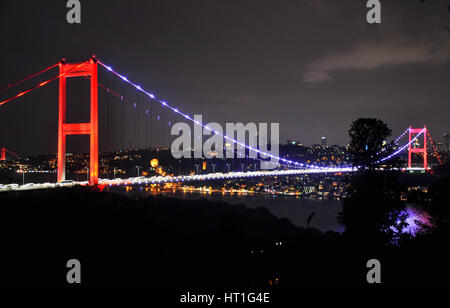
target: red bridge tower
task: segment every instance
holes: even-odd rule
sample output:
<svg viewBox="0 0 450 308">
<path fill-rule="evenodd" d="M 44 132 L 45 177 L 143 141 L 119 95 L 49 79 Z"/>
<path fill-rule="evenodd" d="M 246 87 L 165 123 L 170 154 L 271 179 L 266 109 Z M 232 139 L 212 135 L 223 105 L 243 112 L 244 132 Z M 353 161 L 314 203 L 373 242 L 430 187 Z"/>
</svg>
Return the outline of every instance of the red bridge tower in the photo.
<svg viewBox="0 0 450 308">
<path fill-rule="evenodd" d="M 69 64 L 64 62 L 64 60 L 59 63 L 60 74 L 59 81 L 59 107 L 58 138 L 57 181 L 60 182 L 65 180 L 66 135 L 90 135 L 90 179 L 89 184 L 94 185 L 98 184 L 98 104 L 97 61 L 94 55 L 90 60 L 82 63 Z M 90 98 L 90 123 L 66 123 L 66 79 L 69 77 L 80 77 L 82 76 L 89 76 L 91 89 Z"/>
<path fill-rule="evenodd" d="M 409 129 L 409 141 L 408 164 L 408 168 L 411 168 L 412 164 L 412 153 L 422 153 L 423 155 L 423 161 L 424 169 L 428 169 L 427 160 L 427 130 L 426 126 L 423 128 L 415 129 L 410 126 Z M 419 148 L 413 148 L 411 142 L 411 141 L 414 137 L 412 136 L 420 133 L 422 132 L 423 138 L 423 147 Z"/>
</svg>

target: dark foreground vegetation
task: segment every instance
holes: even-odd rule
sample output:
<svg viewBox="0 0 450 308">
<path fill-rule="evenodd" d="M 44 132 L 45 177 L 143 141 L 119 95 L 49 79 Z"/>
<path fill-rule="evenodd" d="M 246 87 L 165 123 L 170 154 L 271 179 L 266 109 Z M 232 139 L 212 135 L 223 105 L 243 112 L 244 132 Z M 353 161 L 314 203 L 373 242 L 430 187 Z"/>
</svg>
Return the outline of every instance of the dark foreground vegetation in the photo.
<svg viewBox="0 0 450 308">
<path fill-rule="evenodd" d="M 255 209 L 203 200 L 193 201 L 151 197 L 135 200 L 119 195 L 83 188 L 0 194 L 0 228 L 2 243 L 0 258 L 0 280 L 2 286 L 69 286 L 66 281 L 66 262 L 74 257 L 82 262 L 82 287 L 114 286 L 174 287 L 178 288 L 251 287 L 300 287 L 333 286 L 337 287 L 370 286 L 366 281 L 367 261 L 376 257 L 382 264 L 382 286 L 448 286 L 449 269 L 448 228 L 443 227 L 429 235 L 404 240 L 401 246 L 389 245 L 371 241 L 367 234 L 360 237 L 295 227 L 288 220 L 276 218 L 263 208 Z"/>
<path fill-rule="evenodd" d="M 67 260 L 78 259 L 81 263 L 81 287 L 130 286 L 157 287 L 172 287 L 178 290 L 198 290 L 202 288 L 224 288 L 230 291 L 264 287 L 282 288 L 297 287 L 433 287 L 450 287 L 450 252 L 448 245 L 450 234 L 450 162 L 431 172 L 436 175 L 428 178 L 434 182 L 425 189 L 407 190 L 397 168 L 403 162 L 394 159 L 380 169 L 381 156 L 393 153 L 398 146 L 394 143 L 383 145 L 392 131 L 378 119 L 362 118 L 353 122 L 349 131 L 350 139 L 349 151 L 353 164 L 360 169 L 350 178 L 339 219 L 345 228 L 345 233 L 321 232 L 312 228 L 298 228 L 285 219 L 278 219 L 264 208 L 254 209 L 201 199 L 193 201 L 151 197 L 136 199 L 94 189 L 77 187 L 70 189 L 0 193 L 0 284 L 4 286 L 66 286 Z M 407 208 L 411 207 L 428 213 L 430 224 L 421 224 L 422 232 L 413 237 L 404 231 L 408 225 Z M 372 258 L 381 262 L 381 284 L 369 284 L 366 277 L 369 271 L 367 264 Z"/>
</svg>

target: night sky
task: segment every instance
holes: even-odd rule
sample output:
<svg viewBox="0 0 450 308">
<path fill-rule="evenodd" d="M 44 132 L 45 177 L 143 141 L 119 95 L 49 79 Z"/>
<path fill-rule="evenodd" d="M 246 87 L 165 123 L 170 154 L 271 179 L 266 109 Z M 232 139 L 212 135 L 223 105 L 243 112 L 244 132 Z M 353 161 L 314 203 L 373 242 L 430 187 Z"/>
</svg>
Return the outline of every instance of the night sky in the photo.
<svg viewBox="0 0 450 308">
<path fill-rule="evenodd" d="M 280 122 L 281 140 L 294 139 L 308 144 L 319 143 L 322 136 L 326 136 L 329 144 L 348 144 L 348 126 L 359 117 L 377 117 L 386 122 L 396 136 L 410 125 L 419 127 L 426 124 L 436 139 L 442 139 L 443 133 L 450 130 L 450 31 L 444 28 L 450 26 L 449 1 L 382 0 L 382 25 L 368 25 L 365 18 L 367 10 L 365 0 L 306 0 L 284 1 L 211 0 L 111 1 L 82 0 L 82 24 L 66 23 L 66 1 L 38 1 L 0 0 L 0 87 L 57 62 L 64 57 L 69 61 L 84 61 L 95 53 L 100 59 L 139 84 L 167 99 L 169 103 L 190 114 L 203 114 L 204 121 L 227 122 Z M 58 87 L 56 82 L 0 107 L 0 144 L 21 154 L 49 152 L 56 152 Z M 69 91 L 68 104 L 78 104 L 69 108 L 69 119 L 82 121 L 87 116 L 88 82 L 76 81 Z M 121 92 L 122 83 L 103 72 L 99 80 Z M 38 79 L 0 95 L 0 101 L 38 83 Z M 88 146 L 77 139 L 67 150 L 72 151 L 86 151 Z M 111 122 L 118 124 L 120 110 L 111 111 L 116 116 Z M 106 95 L 100 94 L 100 104 L 105 103 Z M 104 114 L 99 125 L 104 129 Z M 56 70 L 45 77 L 56 76 Z M 106 148 L 102 138 L 101 150 Z M 112 146 L 121 142 L 115 139 Z"/>
</svg>

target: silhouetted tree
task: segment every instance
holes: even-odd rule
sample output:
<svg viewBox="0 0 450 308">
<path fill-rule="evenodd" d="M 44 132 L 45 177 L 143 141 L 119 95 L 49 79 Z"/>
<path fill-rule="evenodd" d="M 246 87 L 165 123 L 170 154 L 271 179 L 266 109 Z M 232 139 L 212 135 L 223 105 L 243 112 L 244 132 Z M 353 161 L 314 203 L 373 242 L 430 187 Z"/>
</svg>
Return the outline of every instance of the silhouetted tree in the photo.
<svg viewBox="0 0 450 308">
<path fill-rule="evenodd" d="M 407 225 L 406 221 L 407 215 L 405 211 L 406 205 L 401 199 L 404 190 L 397 180 L 397 174 L 389 171 L 384 173 L 372 170 L 367 170 L 359 172 L 353 176 L 351 183 L 347 189 L 347 197 L 342 200 L 343 208 L 338 215 L 339 222 L 346 227 L 346 233 L 352 237 L 358 237 L 365 241 L 375 241 L 380 244 L 387 244 L 395 242 L 400 239 L 403 230 Z"/>
<path fill-rule="evenodd" d="M 347 235 L 360 238 L 364 241 L 375 241 L 383 245 L 394 242 L 400 238 L 402 230 L 406 225 L 405 203 L 400 200 L 404 190 L 397 180 L 398 176 L 397 172 L 389 170 L 381 171 L 375 168 L 378 166 L 377 160 L 383 155 L 388 155 L 383 151 L 383 143 L 392 132 L 385 123 L 378 119 L 362 118 L 353 122 L 349 131 L 350 141 L 350 146 L 349 150 L 352 162 L 359 167 L 359 171 L 352 176 L 350 184 L 347 188 L 347 196 L 343 200 L 343 209 L 338 215 L 339 222 L 345 226 Z"/>
<path fill-rule="evenodd" d="M 349 148 L 350 158 L 353 164 L 361 169 L 372 169 L 377 166 L 377 159 L 379 158 L 383 148 L 383 142 L 391 135 L 391 131 L 385 123 L 378 119 L 370 118 L 360 118 L 352 123 L 349 132 L 350 139 Z"/>
<path fill-rule="evenodd" d="M 427 197 L 428 205 L 425 209 L 432 215 L 435 225 L 440 226 L 450 223 L 450 189 L 449 191 L 450 183 L 450 176 L 440 179 L 430 187 L 427 193 Z"/>
</svg>

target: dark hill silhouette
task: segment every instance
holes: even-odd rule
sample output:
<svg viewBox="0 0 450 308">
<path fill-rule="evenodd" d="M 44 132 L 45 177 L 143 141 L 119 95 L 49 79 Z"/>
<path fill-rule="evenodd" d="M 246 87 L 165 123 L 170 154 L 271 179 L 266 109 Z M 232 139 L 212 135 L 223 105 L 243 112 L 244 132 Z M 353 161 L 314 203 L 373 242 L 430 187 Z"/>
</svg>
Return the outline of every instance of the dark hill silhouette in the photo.
<svg viewBox="0 0 450 308">
<path fill-rule="evenodd" d="M 236 285 L 266 284 L 271 277 L 267 274 L 258 279 L 252 279 L 255 272 L 264 273 L 264 269 L 253 270 L 247 267 L 257 251 L 273 247 L 275 242 L 289 240 L 302 231 L 285 219 L 278 219 L 264 208 L 249 209 L 242 205 L 232 205 L 204 200 L 192 201 L 151 197 L 135 200 L 120 195 L 81 188 L 69 189 L 1 194 L 0 227 L 7 249 L 3 250 L 2 259 L 15 265 L 10 267 L 3 262 L 4 270 L 10 273 L 9 279 L 2 275 L 4 283 L 51 285 L 65 285 L 65 262 L 71 258 L 78 258 L 87 269 L 83 282 L 89 285 L 124 285 L 175 286 L 197 284 L 207 286 L 212 282 Z"/>
<path fill-rule="evenodd" d="M 366 260 L 379 257 L 383 266 L 383 286 L 449 285 L 446 278 L 450 272 L 445 266 L 449 256 L 440 242 L 448 233 L 443 229 L 435 237 L 429 235 L 405 242 L 402 247 L 372 247 L 370 239 L 352 237 L 350 241 L 346 236 L 332 232 L 323 233 L 315 229 L 294 227 L 288 220 L 276 218 L 264 208 L 249 209 L 242 205 L 232 205 L 204 200 L 183 200 L 155 197 L 134 200 L 125 196 L 83 188 L 0 193 L 0 231 L 2 242 L 0 257 L 0 284 L 4 286 L 66 286 L 66 262 L 73 258 L 80 259 L 82 267 L 82 287 L 115 286 L 171 287 L 182 288 L 247 288 L 265 286 L 282 287 L 347 286 L 366 286 Z"/>
</svg>

